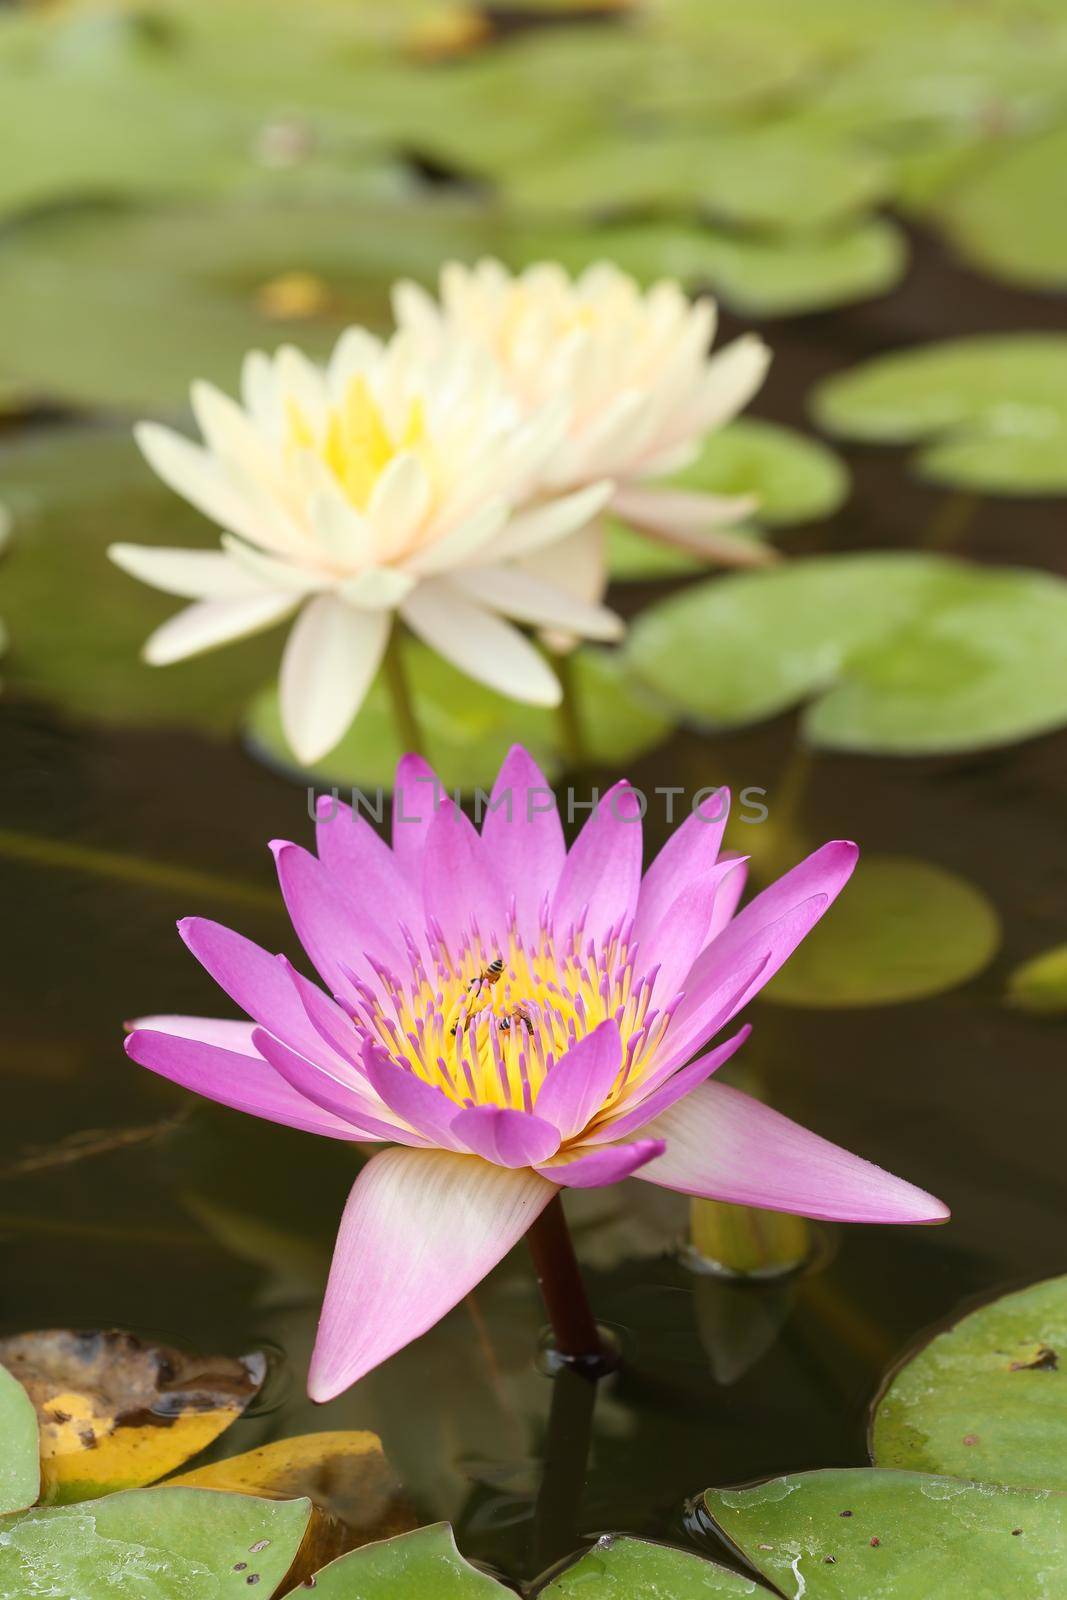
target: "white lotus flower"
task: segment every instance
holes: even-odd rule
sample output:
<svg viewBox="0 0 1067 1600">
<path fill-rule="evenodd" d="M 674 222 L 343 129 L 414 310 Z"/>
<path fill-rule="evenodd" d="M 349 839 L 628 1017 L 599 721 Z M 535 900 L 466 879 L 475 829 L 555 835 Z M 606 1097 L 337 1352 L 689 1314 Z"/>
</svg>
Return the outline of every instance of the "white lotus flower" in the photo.
<svg viewBox="0 0 1067 1600">
<path fill-rule="evenodd" d="M 110 557 L 137 578 L 194 602 L 151 635 L 143 651 L 149 663 L 166 664 L 267 628 L 296 613 L 282 660 L 280 695 L 285 734 L 301 761 L 316 761 L 337 743 L 357 712 L 381 662 L 396 612 L 431 647 L 471 676 L 520 701 L 558 704 L 561 688 L 541 652 L 504 618 L 601 639 L 618 637 L 622 627 L 615 615 L 547 580 L 534 580 L 515 563 L 584 526 L 609 499 L 611 483 L 584 483 L 576 493 L 544 492 L 551 459 L 566 437 L 566 398 L 528 407 L 519 404 L 492 363 L 464 342 L 442 339 L 431 358 L 411 335 L 399 334 L 386 344 L 355 328 L 342 336 L 325 370 L 288 347 L 272 358 L 256 351 L 245 360 L 242 406 L 205 382 L 194 385 L 191 400 L 204 445 L 154 423 L 141 423 L 135 433 L 143 454 L 164 482 L 224 529 L 220 552 L 114 544 Z"/>
<path fill-rule="evenodd" d="M 539 263 L 514 276 L 493 259 L 471 267 L 449 262 L 441 272 L 439 301 L 410 281 L 398 285 L 393 295 L 396 320 L 428 350 L 438 351 L 457 338 L 478 345 L 493 357 L 527 415 L 533 415 L 553 396 L 566 396 L 571 406 L 565 443 L 553 455 L 543 485 L 552 492 L 571 491 L 609 477 L 617 484 L 609 508 L 642 532 L 715 560 L 758 562 L 765 554 L 759 545 L 720 533 L 755 509 L 755 497 L 725 497 L 647 485 L 647 481 L 682 467 L 697 454 L 709 434 L 734 417 L 761 387 L 771 355 L 759 337 L 747 334 L 709 358 L 716 321 L 716 305 L 706 298 L 691 303 L 676 281 L 662 280 L 644 293 L 633 279 L 609 262 L 592 265 L 573 281 L 557 263 Z M 599 598 L 607 587 L 603 527 L 594 519 L 568 541 L 523 562 L 531 571 L 552 571 L 576 593 Z"/>
</svg>

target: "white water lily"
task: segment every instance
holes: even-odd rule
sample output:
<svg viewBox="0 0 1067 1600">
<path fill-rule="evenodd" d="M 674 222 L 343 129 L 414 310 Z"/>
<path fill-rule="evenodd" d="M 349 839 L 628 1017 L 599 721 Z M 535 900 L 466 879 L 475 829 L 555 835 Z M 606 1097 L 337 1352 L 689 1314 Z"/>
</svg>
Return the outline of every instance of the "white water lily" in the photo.
<svg viewBox="0 0 1067 1600">
<path fill-rule="evenodd" d="M 709 357 L 716 321 L 715 303 L 705 298 L 691 303 L 677 282 L 662 279 L 644 293 L 635 280 L 607 261 L 593 265 L 573 280 L 558 263 L 541 262 L 514 276 L 495 260 L 483 260 L 471 268 L 452 261 L 441 270 L 439 300 L 411 281 L 398 284 L 393 296 L 396 321 L 429 351 L 438 351 L 457 338 L 481 348 L 493 358 L 526 415 L 533 415 L 553 396 L 566 396 L 570 406 L 566 439 L 550 462 L 543 484 L 554 492 L 575 490 L 608 477 L 617 485 L 609 508 L 642 532 L 713 560 L 754 564 L 768 555 L 758 543 L 722 533 L 756 508 L 756 497 L 695 493 L 648 483 L 690 462 L 710 434 L 741 411 L 761 386 L 771 355 L 759 337 L 747 334 Z M 595 517 L 562 546 L 533 554 L 524 563 L 532 573 L 551 572 L 577 594 L 599 599 L 607 585 L 603 525 Z"/>
<path fill-rule="evenodd" d="M 396 614 L 431 647 L 466 673 L 514 699 L 548 706 L 559 702 L 561 687 L 543 656 L 507 619 L 598 639 L 617 638 L 622 628 L 614 614 L 547 579 L 534 579 L 516 563 L 585 526 L 612 494 L 611 482 L 585 482 L 574 493 L 546 489 L 551 461 L 567 437 L 568 402 L 558 395 L 537 406 L 520 405 L 493 364 L 467 341 L 443 339 L 431 356 L 413 336 L 401 332 L 386 344 L 355 328 L 343 335 L 325 369 L 286 346 L 272 358 L 255 351 L 244 362 L 241 405 L 207 383 L 193 385 L 192 404 L 204 445 L 152 422 L 135 430 L 140 448 L 161 479 L 224 530 L 218 552 L 114 544 L 110 557 L 134 577 L 194 602 L 151 635 L 143 651 L 150 664 L 167 664 L 265 629 L 295 614 L 282 659 L 280 697 L 285 734 L 301 761 L 317 761 L 343 737 L 379 668 Z"/>
</svg>

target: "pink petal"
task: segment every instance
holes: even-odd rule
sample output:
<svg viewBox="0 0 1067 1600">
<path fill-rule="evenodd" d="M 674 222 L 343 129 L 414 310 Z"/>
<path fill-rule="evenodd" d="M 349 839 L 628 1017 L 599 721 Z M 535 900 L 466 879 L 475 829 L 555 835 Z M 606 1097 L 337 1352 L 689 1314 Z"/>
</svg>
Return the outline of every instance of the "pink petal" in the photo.
<svg viewBox="0 0 1067 1600">
<path fill-rule="evenodd" d="M 642 1139 L 629 1144 L 606 1146 L 599 1149 L 582 1151 L 573 1156 L 565 1155 L 537 1168 L 539 1172 L 553 1182 L 568 1187 L 589 1188 L 606 1186 L 630 1177 L 642 1167 L 661 1156 L 666 1148 L 664 1141 L 655 1139 Z"/>
<path fill-rule="evenodd" d="M 378 912 L 385 906 L 391 920 L 405 925 L 415 933 L 422 929 L 421 899 L 407 878 L 394 853 L 365 817 L 328 796 L 321 796 L 317 804 L 316 849 L 334 884 L 362 905 L 372 907 Z"/>
<path fill-rule="evenodd" d="M 417 888 L 421 885 L 421 861 L 427 834 L 438 804 L 445 792 L 434 771 L 422 757 L 412 753 L 403 756 L 398 764 L 394 786 L 392 817 L 392 845 L 394 854 L 410 883 Z"/>
<path fill-rule="evenodd" d="M 696 960 L 709 941 L 716 905 L 727 881 L 739 872 L 737 863 L 728 860 L 717 864 L 704 874 L 690 881 L 641 945 L 641 965 L 647 970 L 654 966 L 658 968 L 653 993 L 654 1004 L 661 1007 L 679 996 Z"/>
<path fill-rule="evenodd" d="M 712 870 L 718 860 L 730 804 L 730 790 L 723 788 L 705 799 L 670 836 L 646 873 L 641 884 L 633 936 L 645 949 L 650 934 L 658 927 L 684 890 L 694 881 Z"/>
<path fill-rule="evenodd" d="M 229 1051 L 254 1057 L 259 1055 L 252 1042 L 255 1024 L 251 1022 L 204 1018 L 184 1015 L 158 1014 L 136 1018 L 125 1025 L 128 1032 L 139 1030 L 167 1033 L 176 1037 L 210 1044 Z"/>
<path fill-rule="evenodd" d="M 534 1167 L 550 1158 L 560 1147 L 560 1135 L 558 1129 L 544 1118 L 518 1110 L 483 1105 L 460 1111 L 451 1122 L 451 1131 L 471 1152 L 487 1161 L 510 1168 Z"/>
<path fill-rule="evenodd" d="M 729 859 L 737 862 L 734 870 L 728 873 L 721 885 L 713 910 L 708 935 L 708 943 L 722 932 L 734 916 L 748 877 L 748 858 L 736 852 L 729 851 L 720 854 L 720 865 Z"/>
<path fill-rule="evenodd" d="M 314 1040 L 305 1042 L 300 1053 L 327 1066 L 343 1080 L 354 1082 L 364 1075 L 362 1055 L 363 1041 L 349 1014 L 315 984 L 310 982 L 292 966 L 284 956 L 278 956 L 278 962 L 283 967 L 295 989 L 316 1036 Z"/>
<path fill-rule="evenodd" d="M 125 1050 L 132 1060 L 163 1077 L 217 1103 L 286 1126 L 342 1140 L 359 1140 L 362 1135 L 352 1126 L 301 1096 L 261 1057 L 222 1048 L 196 1040 L 147 1029 L 138 1029 L 125 1038 Z"/>
<path fill-rule="evenodd" d="M 257 1029 L 253 1040 L 264 1058 L 281 1078 L 308 1101 L 349 1124 L 356 1130 L 356 1137 L 420 1145 L 426 1142 L 409 1128 L 387 1114 L 386 1109 L 368 1087 L 361 1088 L 335 1076 L 326 1068 L 304 1058 L 263 1030 Z"/>
<path fill-rule="evenodd" d="M 645 1137 L 666 1139 L 668 1149 L 645 1178 L 661 1186 L 708 1198 L 790 1212 L 826 1220 L 893 1223 L 942 1221 L 950 1214 L 943 1203 L 901 1179 L 809 1131 L 736 1089 L 718 1082 L 703 1085 L 642 1129 Z"/>
<path fill-rule="evenodd" d="M 299 1050 L 314 1046 L 315 1035 L 293 986 L 277 958 L 234 931 L 207 919 L 192 917 L 178 922 L 179 933 L 194 956 L 235 1003 L 255 1021 L 277 1036 L 287 1039 Z"/>
<path fill-rule="evenodd" d="M 423 894 L 427 923 L 439 926 L 452 955 L 456 958 L 473 928 L 477 928 L 483 951 L 506 949 L 508 931 L 507 900 L 503 887 L 491 865 L 485 845 L 471 822 L 450 798 L 439 809 L 429 829 L 423 855 Z"/>
<path fill-rule="evenodd" d="M 567 855 L 561 822 L 552 792 L 538 766 L 520 745 L 510 749 L 493 787 L 482 831 L 487 856 L 507 896 L 513 896 L 518 927 L 524 937 L 531 938 L 536 935 L 544 902 L 550 903 Z"/>
<path fill-rule="evenodd" d="M 369 1046 L 364 1054 L 365 1069 L 368 1080 L 385 1105 L 408 1125 L 434 1145 L 455 1150 L 464 1148 L 449 1130 L 458 1108 L 456 1103 L 440 1090 L 421 1080 L 412 1072 L 390 1062 L 382 1051 Z"/>
<path fill-rule="evenodd" d="M 558 935 L 563 936 L 584 917 L 585 936 L 599 940 L 613 927 L 628 920 L 634 913 L 640 885 L 642 857 L 642 829 L 639 803 L 630 785 L 622 780 L 603 796 L 595 813 L 587 820 L 566 859 L 552 903 L 552 923 Z"/>
<path fill-rule="evenodd" d="M 658 1116 L 705 1081 L 732 1057 L 751 1033 L 751 1026 L 745 1025 L 736 1034 L 690 1064 L 674 1072 L 643 1098 L 627 1101 L 622 1113 L 605 1122 L 585 1141 L 591 1145 L 621 1139 L 645 1127 L 651 1119 Z"/>
<path fill-rule="evenodd" d="M 576 1043 L 552 1066 L 539 1092 L 535 1105 L 536 1113 L 558 1128 L 564 1140 L 571 1138 L 583 1130 L 597 1111 L 602 1108 L 619 1072 L 622 1056 L 622 1042 L 616 1021 L 609 1019 Z"/>
<path fill-rule="evenodd" d="M 532 1171 L 508 1169 L 449 1152 L 392 1149 L 374 1156 L 356 1181 L 342 1219 L 309 1377 L 309 1394 L 320 1403 L 335 1397 L 381 1362 L 430 1328 L 470 1292 L 525 1234 L 557 1190 L 555 1186 Z"/>
<path fill-rule="evenodd" d="M 399 940 L 395 922 L 383 923 L 383 905 L 360 905 L 334 886 L 324 864 L 302 847 L 283 841 L 271 841 L 283 897 L 294 928 L 307 955 L 333 994 L 354 1002 L 358 997 L 350 977 L 354 971 L 362 980 L 375 981 L 375 959 L 397 969 L 409 959 Z"/>
</svg>

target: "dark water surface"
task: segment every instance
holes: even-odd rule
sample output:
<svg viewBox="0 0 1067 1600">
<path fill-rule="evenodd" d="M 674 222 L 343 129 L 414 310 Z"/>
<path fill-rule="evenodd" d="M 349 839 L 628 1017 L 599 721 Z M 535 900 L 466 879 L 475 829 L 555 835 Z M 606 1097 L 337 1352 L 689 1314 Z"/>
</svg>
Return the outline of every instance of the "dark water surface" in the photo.
<svg viewBox="0 0 1067 1600">
<path fill-rule="evenodd" d="M 528 1578 L 580 1539 L 611 1528 L 682 1539 L 684 1501 L 705 1487 L 800 1468 L 864 1462 L 865 1409 L 882 1373 L 920 1330 L 972 1297 L 1065 1269 L 1067 1029 L 1012 1013 L 1001 998 L 1012 965 L 1067 936 L 1067 733 L 968 760 L 914 761 L 817 756 L 793 826 L 809 845 L 845 834 L 868 850 L 920 856 L 963 874 L 992 898 L 1004 922 L 1004 949 L 983 977 L 934 1001 L 827 1013 L 756 1003 L 744 1064 L 780 1109 L 947 1199 L 955 1216 L 945 1229 L 822 1228 L 822 1265 L 783 1287 L 739 1287 L 692 1274 L 674 1248 L 687 1223 L 687 1203 L 642 1184 L 576 1197 L 570 1208 L 597 1315 L 616 1330 L 626 1363 L 599 1391 L 584 1488 L 573 1458 L 583 1396 L 560 1397 L 549 1439 L 551 1384 L 535 1360 L 543 1318 L 523 1249 L 437 1328 L 330 1406 L 313 1408 L 302 1391 L 334 1231 L 357 1160 L 351 1150 L 205 1106 L 127 1062 L 120 1045 L 122 1018 L 150 1011 L 224 1012 L 216 990 L 176 938 L 174 919 L 193 911 L 221 919 L 271 947 L 297 954 L 273 884 L 267 839 L 309 837 L 304 792 L 256 765 L 237 748 L 179 732 L 136 735 L 62 724 L 47 708 L 0 700 L 6 774 L 0 851 L 6 1000 L 0 1151 L 0 1323 L 4 1331 L 53 1325 L 121 1325 L 225 1353 L 266 1344 L 276 1358 L 261 1405 L 225 1437 L 220 1455 L 316 1428 L 374 1428 L 424 1519 L 452 1518 L 463 1550 L 515 1578 Z M 897 295 L 847 312 L 767 326 L 776 362 L 757 413 L 802 426 L 804 397 L 815 378 L 876 350 L 967 331 L 1054 326 L 1057 303 L 1011 293 L 964 274 L 919 240 L 916 268 Z M 919 545 L 949 498 L 908 478 L 903 452 L 851 451 L 856 491 L 832 523 L 789 537 L 788 551 Z M 715 741 L 684 733 L 629 771 L 639 785 L 764 785 L 772 818 L 795 741 L 791 718 Z M 958 548 L 979 559 L 1064 571 L 1067 535 L 1061 502 L 981 501 Z M 128 864 L 118 877 L 98 852 L 119 852 Z M 727 842 L 751 849 L 742 827 Z M 182 878 L 210 873 L 218 887 Z"/>
</svg>

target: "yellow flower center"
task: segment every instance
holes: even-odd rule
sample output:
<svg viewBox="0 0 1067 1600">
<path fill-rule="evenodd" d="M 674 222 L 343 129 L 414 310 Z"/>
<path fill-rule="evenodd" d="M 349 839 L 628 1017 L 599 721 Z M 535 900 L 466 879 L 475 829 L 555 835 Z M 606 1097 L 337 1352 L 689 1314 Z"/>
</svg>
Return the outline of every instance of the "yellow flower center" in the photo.
<svg viewBox="0 0 1067 1600">
<path fill-rule="evenodd" d="M 645 1076 L 669 1022 L 670 1012 L 652 1007 L 653 977 L 637 975 L 626 938 L 615 933 L 600 945 L 578 933 L 561 945 L 543 928 L 536 943 L 528 948 L 513 931 L 506 949 L 489 951 L 472 944 L 455 962 L 442 950 L 431 973 L 418 962 L 409 983 L 382 972 L 380 993 L 371 994 L 355 1018 L 397 1064 L 444 1093 L 459 1106 L 488 1105 L 529 1111 L 535 1109 L 538 1094 L 551 1068 L 568 1049 L 610 1017 L 617 1021 L 624 1045 L 620 1071 L 602 1109 L 606 1111 Z"/>
<path fill-rule="evenodd" d="M 363 376 L 357 375 L 350 380 L 341 403 L 330 408 L 324 425 L 317 432 L 294 396 L 288 396 L 286 410 L 288 429 L 287 447 L 290 453 L 307 450 L 317 455 L 333 474 L 351 503 L 359 510 L 365 510 L 380 476 L 393 459 L 404 451 L 415 450 L 428 457 L 430 453 L 424 405 L 420 396 L 412 399 L 399 429 L 392 430 Z"/>
</svg>

